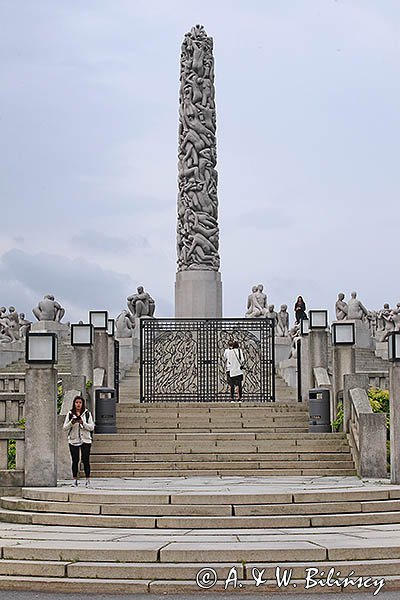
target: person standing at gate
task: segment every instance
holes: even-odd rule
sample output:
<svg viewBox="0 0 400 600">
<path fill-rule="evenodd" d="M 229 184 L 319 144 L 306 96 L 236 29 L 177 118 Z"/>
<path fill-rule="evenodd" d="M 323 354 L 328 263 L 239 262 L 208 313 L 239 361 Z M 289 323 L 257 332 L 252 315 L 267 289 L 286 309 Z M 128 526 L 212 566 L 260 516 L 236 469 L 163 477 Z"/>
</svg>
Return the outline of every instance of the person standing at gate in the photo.
<svg viewBox="0 0 400 600">
<path fill-rule="evenodd" d="M 233 341 L 232 347 L 228 347 L 224 354 L 227 364 L 228 380 L 230 387 L 230 393 L 231 401 L 234 401 L 235 393 L 235 387 L 238 387 L 238 396 L 239 402 L 242 398 L 243 369 L 244 358 L 242 352 L 237 341 Z"/>
<path fill-rule="evenodd" d="M 231 385 L 230 374 L 230 367 L 229 354 L 230 352 L 233 348 L 233 341 L 231 338 L 228 342 L 228 348 L 224 351 L 224 355 L 226 374 L 226 379 L 229 386 Z"/>
<path fill-rule="evenodd" d="M 68 439 L 72 463 L 73 486 L 78 486 L 78 478 L 79 462 L 80 456 L 83 463 L 86 480 L 86 487 L 90 487 L 90 455 L 92 440 L 91 433 L 94 429 L 94 423 L 93 418 L 89 410 L 85 408 L 85 400 L 80 396 L 76 396 L 73 401 L 72 407 L 66 416 L 63 427 L 64 430 L 68 432 Z"/>
</svg>

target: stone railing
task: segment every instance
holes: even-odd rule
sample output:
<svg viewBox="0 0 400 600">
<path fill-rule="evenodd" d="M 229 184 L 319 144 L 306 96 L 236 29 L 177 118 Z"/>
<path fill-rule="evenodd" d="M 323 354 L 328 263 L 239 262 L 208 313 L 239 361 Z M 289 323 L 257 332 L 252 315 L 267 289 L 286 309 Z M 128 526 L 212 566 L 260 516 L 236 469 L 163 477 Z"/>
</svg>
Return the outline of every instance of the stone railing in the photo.
<svg viewBox="0 0 400 600">
<path fill-rule="evenodd" d="M 25 393 L 15 392 L 7 392 L 9 393 L 0 392 L 0 428 L 14 427 L 23 418 L 24 414 Z"/>
<path fill-rule="evenodd" d="M 12 392 L 25 393 L 25 372 L 15 373 L 0 373 L 0 394 L 5 393 L 14 393 Z"/>
<path fill-rule="evenodd" d="M 386 390 L 389 389 L 389 373 L 385 371 L 379 372 L 368 372 L 369 387 L 382 389 Z"/>
<path fill-rule="evenodd" d="M 365 478 L 385 478 L 387 475 L 387 464 L 386 441 L 387 437 L 386 424 L 386 413 L 373 413 L 366 390 L 359 387 L 355 387 L 344 391 L 347 398 L 347 411 L 345 408 L 345 430 L 349 435 L 349 439 L 358 475 Z"/>
<path fill-rule="evenodd" d="M 0 488 L 14 488 L 18 488 L 24 486 L 24 448 L 25 432 L 20 428 L 0 428 Z"/>
</svg>

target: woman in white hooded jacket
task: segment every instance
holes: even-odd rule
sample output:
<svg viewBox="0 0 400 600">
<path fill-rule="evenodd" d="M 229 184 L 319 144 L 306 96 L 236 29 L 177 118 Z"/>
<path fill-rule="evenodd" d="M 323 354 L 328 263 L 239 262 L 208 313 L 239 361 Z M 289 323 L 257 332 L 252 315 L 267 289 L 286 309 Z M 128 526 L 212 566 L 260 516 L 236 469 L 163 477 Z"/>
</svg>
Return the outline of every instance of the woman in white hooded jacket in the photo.
<svg viewBox="0 0 400 600">
<path fill-rule="evenodd" d="M 85 400 L 80 396 L 76 396 L 73 401 L 72 407 L 66 416 L 63 427 L 68 433 L 68 439 L 72 462 L 72 473 L 74 481 L 73 485 L 78 486 L 78 478 L 79 462 L 80 456 L 83 463 L 86 479 L 86 486 L 90 486 L 90 453 L 92 441 L 91 433 L 94 429 L 94 422 L 91 414 L 89 410 L 85 408 Z"/>
</svg>

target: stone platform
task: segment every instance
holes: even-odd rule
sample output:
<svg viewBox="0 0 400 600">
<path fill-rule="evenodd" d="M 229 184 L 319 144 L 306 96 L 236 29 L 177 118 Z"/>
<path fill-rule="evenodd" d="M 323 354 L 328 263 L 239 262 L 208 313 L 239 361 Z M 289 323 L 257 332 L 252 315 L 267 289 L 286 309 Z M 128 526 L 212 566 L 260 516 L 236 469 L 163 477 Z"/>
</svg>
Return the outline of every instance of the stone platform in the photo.
<svg viewBox="0 0 400 600">
<path fill-rule="evenodd" d="M 0 563 L 0 588 L 46 591 L 73 591 L 99 593 L 121 593 L 150 592 L 156 593 L 203 592 L 196 582 L 196 576 L 204 585 L 217 573 L 217 582 L 211 591 L 224 591 L 226 578 L 233 568 L 244 591 L 259 593 L 305 591 L 307 569 L 316 568 L 320 579 L 332 568 L 343 576 L 373 578 L 375 587 L 360 587 L 361 591 L 373 593 L 380 580 L 385 579 L 383 590 L 400 588 L 400 486 L 392 486 L 385 480 L 360 481 L 357 477 L 198 477 L 188 478 L 96 479 L 89 490 L 82 486 L 73 489 L 68 482 L 61 482 L 57 488 L 24 488 L 21 498 L 2 499 L 0 513 L 1 558 Z M 287 588 L 278 588 L 275 574 L 278 566 L 282 569 L 292 569 L 292 580 Z M 253 574 L 263 570 L 263 583 L 256 588 Z M 320 593 L 341 590 L 317 585 Z M 205 568 L 212 569 L 208 575 L 197 574 Z M 347 591 L 359 591 L 351 586 Z"/>
</svg>

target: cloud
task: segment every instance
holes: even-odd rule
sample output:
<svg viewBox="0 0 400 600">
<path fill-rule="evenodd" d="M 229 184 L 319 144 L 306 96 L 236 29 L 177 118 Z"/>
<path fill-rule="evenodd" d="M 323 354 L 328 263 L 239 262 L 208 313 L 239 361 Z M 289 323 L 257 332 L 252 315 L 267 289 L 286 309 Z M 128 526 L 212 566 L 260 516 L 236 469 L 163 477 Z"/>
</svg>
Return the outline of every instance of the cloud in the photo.
<svg viewBox="0 0 400 600">
<path fill-rule="evenodd" d="M 107 254 L 111 253 L 119 255 L 124 255 L 126 252 L 139 249 L 144 250 L 150 248 L 149 240 L 144 236 L 140 234 L 133 235 L 128 238 L 117 237 L 111 236 L 99 231 L 91 230 L 86 230 L 72 236 L 71 240 L 74 245 L 84 249 Z"/>
<path fill-rule="evenodd" d="M 135 284 L 128 275 L 104 269 L 99 265 L 82 258 L 72 259 L 66 256 L 44 253 L 31 255 L 17 249 L 11 249 L 2 256 L 0 262 L 0 280 L 5 288 L 20 292 L 27 302 L 35 299 L 35 304 L 46 293 L 53 293 L 61 304 L 72 309 L 74 313 L 86 311 L 90 309 L 103 308 L 117 311 L 119 307 L 125 303 L 125 298 Z M 66 314 L 66 319 L 70 319 L 71 315 Z M 28 308 L 24 309 L 29 312 Z"/>
<path fill-rule="evenodd" d="M 127 296 L 141 283 L 124 273 L 120 273 L 111 269 L 104 269 L 98 264 L 82 258 L 70 258 L 66 256 L 47 253 L 30 254 L 15 248 L 3 254 L 0 260 L 0 285 L 3 290 L 0 303 L 9 305 L 14 304 L 18 311 L 24 311 L 30 318 L 31 310 L 46 293 L 53 293 L 58 301 L 66 308 L 65 320 L 73 320 L 86 319 L 89 309 L 106 309 L 115 317 L 125 305 Z M 156 296 L 156 311 L 159 316 L 173 316 L 173 307 L 169 300 Z"/>
</svg>

